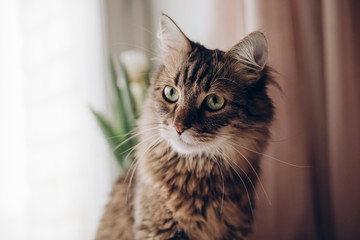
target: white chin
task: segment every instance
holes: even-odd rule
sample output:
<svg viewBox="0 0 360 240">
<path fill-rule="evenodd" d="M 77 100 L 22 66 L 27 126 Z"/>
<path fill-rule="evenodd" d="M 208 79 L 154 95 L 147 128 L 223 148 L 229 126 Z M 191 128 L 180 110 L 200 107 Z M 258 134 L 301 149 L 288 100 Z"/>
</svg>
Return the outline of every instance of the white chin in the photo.
<svg viewBox="0 0 360 240">
<path fill-rule="evenodd" d="M 179 139 L 175 139 L 175 140 L 172 139 L 169 141 L 172 148 L 177 152 L 181 154 L 200 154 L 204 152 L 206 150 L 204 146 L 202 146 L 199 144 L 189 144 Z"/>
</svg>

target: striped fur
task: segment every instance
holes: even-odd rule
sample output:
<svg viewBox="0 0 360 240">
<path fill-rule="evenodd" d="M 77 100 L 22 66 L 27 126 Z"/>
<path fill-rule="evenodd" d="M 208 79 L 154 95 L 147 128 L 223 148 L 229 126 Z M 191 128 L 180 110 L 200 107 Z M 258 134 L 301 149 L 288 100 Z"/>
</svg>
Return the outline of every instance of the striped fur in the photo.
<svg viewBox="0 0 360 240">
<path fill-rule="evenodd" d="M 174 39 L 166 34 L 175 34 L 180 40 L 175 44 L 185 49 L 174 49 L 170 43 L 163 43 L 167 48 L 160 68 L 153 78 L 139 123 L 140 142 L 137 147 L 136 162 L 128 172 L 127 180 L 123 177 L 116 183 L 98 231 L 97 239 L 246 239 L 252 230 L 255 186 L 258 180 L 260 153 L 264 151 L 270 136 L 269 127 L 273 118 L 273 105 L 266 92 L 267 85 L 272 82 L 268 68 L 265 64 L 266 52 L 266 42 L 262 33 L 252 33 L 226 53 L 220 50 L 210 50 L 199 44 L 188 40 L 172 21 L 166 16 L 162 16 L 163 25 L 171 29 L 171 33 L 162 30 L 163 39 Z M 225 106 L 217 111 L 208 111 L 203 100 L 210 94 L 221 95 L 225 100 Z M 164 86 L 171 86 L 179 92 L 179 98 L 174 104 L 164 99 Z M 180 134 L 176 130 L 173 122 L 180 122 L 185 130 Z"/>
</svg>

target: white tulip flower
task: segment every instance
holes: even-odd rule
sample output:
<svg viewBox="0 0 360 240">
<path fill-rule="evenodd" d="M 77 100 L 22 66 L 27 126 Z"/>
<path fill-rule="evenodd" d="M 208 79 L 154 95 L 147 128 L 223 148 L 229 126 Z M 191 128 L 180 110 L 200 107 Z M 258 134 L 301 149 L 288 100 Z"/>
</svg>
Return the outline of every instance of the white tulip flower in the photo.
<svg viewBox="0 0 360 240">
<path fill-rule="evenodd" d="M 125 68 L 128 74 L 129 87 L 132 94 L 134 98 L 136 106 L 136 109 L 140 109 L 145 96 L 144 95 L 146 86 L 147 76 L 149 69 L 149 62 L 147 57 L 142 51 L 134 50 L 129 50 L 121 53 L 119 57 L 120 61 Z M 123 89 L 125 83 L 123 77 L 119 77 L 117 83 L 120 89 Z"/>
<path fill-rule="evenodd" d="M 120 54 L 120 61 L 122 62 L 126 69 L 129 75 L 130 81 L 131 83 L 136 82 L 142 84 L 143 84 L 145 80 L 145 76 L 148 70 L 149 66 L 149 62 L 147 57 L 142 51 L 136 50 L 127 50 L 129 51 L 125 51 Z"/>
</svg>

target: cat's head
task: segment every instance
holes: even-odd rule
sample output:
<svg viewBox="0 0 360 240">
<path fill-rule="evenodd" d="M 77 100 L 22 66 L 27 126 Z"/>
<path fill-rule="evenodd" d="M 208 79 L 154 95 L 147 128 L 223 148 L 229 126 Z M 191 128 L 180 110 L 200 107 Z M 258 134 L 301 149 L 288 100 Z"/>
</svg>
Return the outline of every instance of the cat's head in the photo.
<svg viewBox="0 0 360 240">
<path fill-rule="evenodd" d="M 220 50 L 210 50 L 188 39 L 173 21 L 168 16 L 164 15 L 160 19 L 160 30 L 159 34 L 162 50 L 160 71 L 153 78 L 150 90 L 150 99 L 156 120 L 160 128 L 160 136 L 167 141 L 173 149 L 181 154 L 198 154 L 214 152 L 227 145 L 235 145 L 239 142 L 267 140 L 269 133 L 268 129 L 273 116 L 273 105 L 266 92 L 266 86 L 271 81 L 266 64 L 267 56 L 267 43 L 264 35 L 260 32 L 254 32 L 245 37 L 228 51 L 224 52 Z"/>
</svg>

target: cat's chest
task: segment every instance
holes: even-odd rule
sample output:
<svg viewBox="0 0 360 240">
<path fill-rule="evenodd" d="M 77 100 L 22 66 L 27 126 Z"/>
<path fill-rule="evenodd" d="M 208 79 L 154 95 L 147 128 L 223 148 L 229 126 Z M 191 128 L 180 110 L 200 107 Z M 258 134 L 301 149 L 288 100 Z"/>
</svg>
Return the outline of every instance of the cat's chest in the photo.
<svg viewBox="0 0 360 240">
<path fill-rule="evenodd" d="M 185 173 L 177 173 L 165 180 L 161 186 L 161 197 L 167 207 L 172 213 L 173 218 L 175 219 L 181 229 L 182 229 L 189 234 L 196 234 L 191 236 L 191 239 L 210 239 L 209 233 L 214 236 L 221 236 L 221 229 L 218 228 L 222 221 L 221 210 L 223 202 L 223 192 L 222 183 L 218 184 L 219 179 L 215 176 L 209 176 L 201 178 L 198 178 L 195 173 L 187 172 Z"/>
<path fill-rule="evenodd" d="M 162 194 L 168 198 L 172 198 L 181 196 L 185 197 L 204 198 L 212 196 L 213 199 L 218 197 L 224 192 L 224 181 L 227 181 L 224 177 L 224 169 L 221 169 L 220 165 L 216 164 L 213 159 L 208 158 L 204 156 L 180 156 L 175 153 L 170 152 L 165 154 L 153 154 L 144 162 L 144 167 L 149 179 L 151 179 L 152 185 L 162 190 Z"/>
<path fill-rule="evenodd" d="M 166 205 L 170 210 L 181 228 L 189 235 L 190 239 L 221 239 L 233 230 L 229 228 L 237 228 L 237 226 L 246 226 L 248 215 L 248 201 L 245 194 L 244 196 L 240 189 L 236 190 L 236 185 L 232 185 L 228 178 L 219 176 L 217 174 L 206 176 L 199 178 L 193 173 L 175 176 L 163 185 L 162 197 Z M 236 182 L 231 183 L 236 184 Z"/>
<path fill-rule="evenodd" d="M 241 186 L 240 181 L 231 170 L 216 162 L 211 159 L 188 159 L 173 155 L 165 155 L 146 159 L 141 168 L 143 172 L 141 175 L 143 180 L 154 195 L 163 204 L 165 208 L 171 211 L 172 216 L 181 228 L 186 232 L 194 234 L 193 239 L 210 239 L 209 236 L 218 236 L 220 239 L 228 230 L 229 226 L 244 226 L 244 220 L 248 217 L 246 213 L 248 201 Z"/>
</svg>

